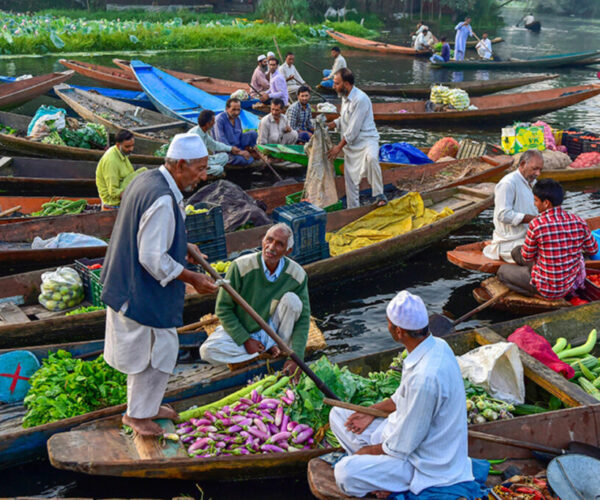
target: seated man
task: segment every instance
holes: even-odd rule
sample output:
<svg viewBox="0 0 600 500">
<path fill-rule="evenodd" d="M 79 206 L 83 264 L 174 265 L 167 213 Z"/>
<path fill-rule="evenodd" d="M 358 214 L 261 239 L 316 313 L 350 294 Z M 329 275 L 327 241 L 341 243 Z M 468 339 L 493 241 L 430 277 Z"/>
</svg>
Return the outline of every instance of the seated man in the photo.
<svg viewBox="0 0 600 500">
<path fill-rule="evenodd" d="M 267 57 L 263 54 L 258 56 L 257 61 L 257 66 L 254 71 L 252 76 L 250 85 L 251 87 L 251 91 L 250 95 L 254 98 L 258 98 L 261 94 L 269 89 L 269 80 L 266 73 L 268 68 L 267 67 Z"/>
<path fill-rule="evenodd" d="M 297 93 L 298 100 L 289 107 L 286 113 L 287 120 L 291 128 L 299 132 L 299 142 L 308 142 L 308 141 L 314 132 L 314 123 L 312 117 L 312 111 L 309 103 L 311 95 L 309 87 L 305 86 L 300 86 Z"/>
<path fill-rule="evenodd" d="M 115 137 L 115 145 L 111 147 L 104 153 L 99 162 L 96 169 L 96 184 L 98 192 L 102 202 L 102 210 L 108 210 L 118 208 L 121 202 L 121 198 L 124 191 L 130 182 L 139 174 L 147 170 L 145 167 L 134 170 L 128 156 L 133 153 L 135 141 L 133 133 L 128 130 L 123 129 L 118 132 Z"/>
<path fill-rule="evenodd" d="M 256 144 L 257 136 L 257 131 L 242 132 L 242 124 L 239 117 L 241 112 L 241 103 L 239 99 L 235 98 L 229 98 L 226 102 L 226 110 L 216 115 L 214 135 L 216 140 L 230 146 L 234 146 L 240 150 L 251 151 Z M 253 162 L 253 158 L 249 155 L 233 154 L 230 160 L 230 164 L 235 165 L 248 165 Z"/>
<path fill-rule="evenodd" d="M 282 100 L 285 106 L 287 106 L 289 101 L 289 94 L 287 84 L 285 78 L 279 70 L 279 62 L 274 56 L 268 60 L 269 76 L 269 81 L 270 85 L 268 90 L 259 97 L 260 101 L 266 104 L 270 104 L 271 99 L 277 98 Z"/>
<path fill-rule="evenodd" d="M 295 144 L 299 137 L 299 133 L 295 130 L 291 128 L 286 117 L 283 113 L 283 100 L 276 98 L 271 101 L 270 108 L 271 112 L 260 120 L 257 144 Z M 303 143 L 308 140 L 305 133 L 303 133 Z"/>
<path fill-rule="evenodd" d="M 335 466 L 334 472 L 337 485 L 349 497 L 362 497 L 371 493 L 383 499 L 393 492 L 410 492 L 416 495 L 429 488 L 448 486 L 473 480 L 472 465 L 467 453 L 468 449 L 466 414 L 466 398 L 461 372 L 453 352 L 443 339 L 434 337 L 429 332 L 427 310 L 421 298 L 403 290 L 387 305 L 388 328 L 393 340 L 404 345 L 409 353 L 403 363 L 401 384 L 391 398 L 370 406 L 391 413 L 384 419 L 337 408 L 332 409 L 329 419 L 331 429 L 349 456 L 343 458 Z"/>
<path fill-rule="evenodd" d="M 331 54 L 334 59 L 334 62 L 331 70 L 323 70 L 324 77 L 320 83 L 322 87 L 333 88 L 333 80 L 334 76 L 339 70 L 343 68 L 347 68 L 347 64 L 345 58 L 341 54 L 340 48 L 336 46 L 331 48 Z"/>
<path fill-rule="evenodd" d="M 440 42 L 442 43 L 441 52 L 440 54 L 434 54 L 429 60 L 434 63 L 439 62 L 449 62 L 451 55 L 451 49 L 446 37 L 442 35 Z"/>
<path fill-rule="evenodd" d="M 264 320 L 268 322 L 283 340 L 303 360 L 308 336 L 310 316 L 310 307 L 306 272 L 300 265 L 285 256 L 290 253 L 294 243 L 292 230 L 286 224 L 276 224 L 268 230 L 262 242 L 262 252 L 240 257 L 233 262 L 226 275 L 232 286 Z M 279 355 L 279 350 L 275 343 L 241 307 L 222 288 L 218 293 L 215 312 L 222 324 L 202 345 L 200 349 L 201 358 L 212 364 L 238 363 L 257 357 L 260 353 L 267 351 L 274 356 Z M 297 365 L 289 359 L 283 367 L 286 372 L 293 373 Z"/>
<path fill-rule="evenodd" d="M 279 70 L 285 79 L 290 97 L 296 98 L 299 88 L 307 85 L 303 78 L 302 78 L 294 64 L 295 60 L 295 54 L 289 51 L 286 56 L 285 61 L 280 67 Z"/>
<path fill-rule="evenodd" d="M 598 252 L 598 245 L 586 222 L 578 216 L 563 210 L 561 206 L 564 196 L 563 188 L 559 183 L 551 179 L 541 179 L 533 188 L 534 200 L 540 215 L 534 218 L 529 225 L 523 246 L 513 249 L 513 258 L 518 265 L 502 265 L 498 271 L 498 278 L 510 289 L 527 296 L 533 296 L 538 294 L 547 299 L 560 299 L 582 286 L 585 278 L 585 270 L 583 254 L 593 255 Z"/>
<path fill-rule="evenodd" d="M 522 244 L 529 224 L 537 214 L 531 187 L 540 174 L 543 167 L 543 156 L 538 150 L 528 150 L 520 158 L 518 169 L 503 177 L 495 186 L 494 229 L 492 242 L 483 249 L 484 256 L 493 260 L 501 259 L 510 263 L 514 262 L 511 256 L 511 251 L 516 247 Z"/>
<path fill-rule="evenodd" d="M 424 28 L 415 39 L 415 43 L 414 48 L 419 51 L 424 50 L 430 50 L 433 43 L 433 35 L 429 32 L 428 28 Z"/>
<path fill-rule="evenodd" d="M 492 42 L 488 37 L 488 33 L 483 33 L 481 38 L 476 45 L 476 49 L 480 58 L 487 60 L 491 59 L 493 54 L 492 47 Z"/>
<path fill-rule="evenodd" d="M 234 156 L 238 155 L 250 160 L 251 156 L 249 152 L 242 150 L 235 146 L 231 146 L 215 140 L 210 133 L 215 123 L 215 113 L 211 110 L 203 110 L 198 117 L 198 125 L 189 130 L 188 133 L 193 133 L 199 135 L 202 139 L 209 153 L 207 175 L 212 175 L 217 176 L 223 174 L 224 168 L 229 161 L 229 153 Z"/>
</svg>

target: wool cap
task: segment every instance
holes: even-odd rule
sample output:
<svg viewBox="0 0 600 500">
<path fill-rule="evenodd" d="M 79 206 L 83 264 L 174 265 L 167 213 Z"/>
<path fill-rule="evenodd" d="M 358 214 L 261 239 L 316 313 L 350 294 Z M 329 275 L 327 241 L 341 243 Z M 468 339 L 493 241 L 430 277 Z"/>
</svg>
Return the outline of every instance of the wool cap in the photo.
<svg viewBox="0 0 600 500">
<path fill-rule="evenodd" d="M 186 160 L 186 161 L 203 158 L 208 156 L 208 151 L 202 139 L 196 134 L 182 133 L 174 136 L 166 154 L 166 158 L 177 160 Z"/>
<path fill-rule="evenodd" d="M 392 323 L 397 326 L 406 330 L 420 330 L 428 326 L 429 322 L 427 310 L 423 300 L 418 296 L 405 290 L 400 292 L 391 300 L 386 309 L 387 316 Z"/>
</svg>

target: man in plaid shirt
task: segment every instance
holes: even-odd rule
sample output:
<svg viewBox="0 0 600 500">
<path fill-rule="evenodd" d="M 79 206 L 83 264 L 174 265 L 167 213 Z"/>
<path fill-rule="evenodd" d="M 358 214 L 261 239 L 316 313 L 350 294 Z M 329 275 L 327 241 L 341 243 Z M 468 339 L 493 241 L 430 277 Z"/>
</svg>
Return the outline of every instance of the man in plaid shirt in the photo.
<svg viewBox="0 0 600 500">
<path fill-rule="evenodd" d="M 497 277 L 510 289 L 527 296 L 540 295 L 547 299 L 561 299 L 581 286 L 585 278 L 583 254 L 593 255 L 598 252 L 599 247 L 586 222 L 581 218 L 562 209 L 564 194 L 562 186 L 552 179 L 544 179 L 537 182 L 533 188 L 534 200 L 539 215 L 530 222 L 523 245 L 512 250 L 512 257 L 518 265 L 506 264 L 500 267 Z"/>
</svg>

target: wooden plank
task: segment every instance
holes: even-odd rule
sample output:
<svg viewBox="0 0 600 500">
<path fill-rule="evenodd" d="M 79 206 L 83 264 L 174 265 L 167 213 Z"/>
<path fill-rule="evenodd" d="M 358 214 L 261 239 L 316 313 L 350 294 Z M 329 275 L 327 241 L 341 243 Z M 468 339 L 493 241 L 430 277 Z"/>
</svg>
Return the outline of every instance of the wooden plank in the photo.
<svg viewBox="0 0 600 500">
<path fill-rule="evenodd" d="M 154 436 L 142 436 L 135 434 L 133 438 L 133 442 L 138 455 L 140 459 L 145 460 L 169 458 L 179 457 L 184 458 L 189 457 L 180 441 L 174 442 L 174 441 L 158 439 Z M 162 427 L 165 433 L 174 433 L 176 429 L 172 421 L 164 419 L 154 421 Z"/>
<path fill-rule="evenodd" d="M 557 397 L 565 404 L 571 407 L 586 405 L 598 404 L 598 400 L 585 392 L 577 385 L 572 383 L 539 361 L 520 349 L 519 348 L 520 357 L 523 364 L 524 372 L 525 376 L 550 393 Z M 475 329 L 475 337 L 477 342 L 482 345 L 494 344 L 500 342 L 506 342 L 506 339 L 487 327 L 483 327 Z"/>
<path fill-rule="evenodd" d="M 129 129 L 133 132 L 145 132 L 180 127 L 187 124 L 180 120 L 179 121 L 175 121 L 167 123 L 163 123 L 133 128 Z"/>
<path fill-rule="evenodd" d="M 5 323 L 18 323 L 29 322 L 31 321 L 27 315 L 23 313 L 17 305 L 12 302 L 6 302 L 4 303 L 0 303 L 0 319 Z"/>
<path fill-rule="evenodd" d="M 0 158 L 0 169 L 2 169 L 4 167 L 9 166 L 12 162 L 12 157 L 8 157 L 4 156 Z"/>
</svg>

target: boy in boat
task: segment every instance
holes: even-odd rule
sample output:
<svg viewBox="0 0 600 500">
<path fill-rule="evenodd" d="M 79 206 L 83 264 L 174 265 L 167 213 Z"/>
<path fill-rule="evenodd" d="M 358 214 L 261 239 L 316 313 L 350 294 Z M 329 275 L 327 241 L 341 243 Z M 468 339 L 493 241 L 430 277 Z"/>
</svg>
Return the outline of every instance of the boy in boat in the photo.
<svg viewBox="0 0 600 500">
<path fill-rule="evenodd" d="M 331 70 L 323 70 L 324 77 L 321 82 L 321 86 L 328 88 L 333 88 L 333 80 L 334 76 L 339 70 L 343 68 L 347 68 L 347 64 L 345 58 L 341 54 L 340 48 L 336 46 L 331 48 L 331 54 L 334 59 L 334 62 Z"/>
<path fill-rule="evenodd" d="M 144 167 L 134 170 L 128 156 L 133 153 L 135 142 L 134 136 L 131 131 L 123 129 L 116 134 L 115 141 L 115 145 L 110 148 L 104 153 L 97 166 L 96 171 L 96 183 L 99 195 L 102 202 L 102 210 L 109 210 L 118 208 L 121 203 L 121 198 L 125 189 L 134 178 L 141 173 L 148 170 Z"/>
<path fill-rule="evenodd" d="M 235 165 L 250 165 L 254 160 L 250 153 L 256 144 L 257 138 L 257 132 L 253 131 L 243 132 L 241 121 L 239 117 L 241 112 L 241 103 L 239 99 L 235 98 L 229 98 L 226 102 L 225 110 L 216 116 L 214 134 L 216 140 L 230 146 L 234 146 L 243 152 L 239 154 L 232 154 L 230 160 L 230 164 Z"/>
<path fill-rule="evenodd" d="M 483 249 L 484 257 L 495 260 L 501 259 L 510 263 L 514 262 L 510 252 L 516 247 L 522 245 L 529 224 L 538 213 L 532 191 L 532 186 L 542 171 L 543 165 L 543 155 L 537 150 L 528 150 L 521 156 L 517 170 L 503 177 L 497 184 L 494 190 L 495 196 L 494 219 L 494 229 L 492 242 Z"/>
<path fill-rule="evenodd" d="M 430 334 L 427 310 L 421 298 L 403 290 L 386 306 L 388 328 L 393 340 L 404 345 L 409 353 L 403 363 L 401 385 L 391 398 L 370 406 L 391 413 L 386 419 L 333 407 L 329 419 L 332 430 L 349 456 L 343 458 L 335 465 L 334 472 L 337 485 L 347 496 L 358 497 L 372 494 L 385 499 L 392 492 L 410 492 L 416 495 L 430 488 L 438 488 L 473 481 L 472 465 L 467 453 L 468 448 L 466 415 L 466 399 L 461 372 L 453 352 L 445 341 Z"/>
<path fill-rule="evenodd" d="M 309 86 L 301 86 L 298 90 L 297 94 L 298 100 L 289 106 L 286 114 L 290 127 L 299 133 L 299 140 L 302 142 L 308 142 L 308 141 L 314 132 L 314 122 L 312 118 L 312 111 L 309 103 L 311 95 Z"/>
<path fill-rule="evenodd" d="M 300 134 L 289 125 L 286 115 L 283 112 L 284 105 L 282 99 L 276 98 L 271 100 L 270 113 L 262 118 L 259 125 L 258 139 L 257 143 L 262 145 L 265 144 L 296 144 Z M 307 142 L 308 138 L 304 132 L 302 135 L 302 142 Z"/>
<path fill-rule="evenodd" d="M 262 251 L 238 258 L 231 264 L 226 276 L 231 285 L 292 349 L 303 360 L 308 337 L 310 314 L 310 307 L 306 272 L 299 264 L 286 257 L 292 250 L 294 243 L 293 233 L 289 226 L 280 223 L 273 226 L 268 230 L 262 242 Z M 201 359 L 215 365 L 244 362 L 255 358 L 266 351 L 274 357 L 280 354 L 279 348 L 242 307 L 233 300 L 225 290 L 219 290 L 215 311 L 222 324 L 200 347 Z M 284 364 L 284 369 L 288 374 L 296 371 L 296 365 L 291 359 Z"/>
<path fill-rule="evenodd" d="M 513 249 L 513 258 L 518 265 L 502 265 L 498 271 L 498 278 L 510 289 L 527 296 L 540 295 L 544 298 L 554 300 L 563 298 L 583 285 L 585 277 L 585 267 L 583 254 L 593 255 L 598 252 L 598 245 L 586 221 L 579 217 L 562 209 L 564 190 L 559 183 L 551 179 L 541 179 L 533 188 L 534 201 L 539 213 L 529 225 L 523 246 Z"/>
</svg>

